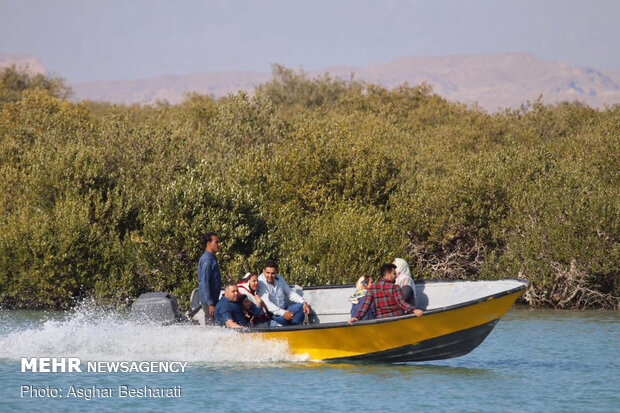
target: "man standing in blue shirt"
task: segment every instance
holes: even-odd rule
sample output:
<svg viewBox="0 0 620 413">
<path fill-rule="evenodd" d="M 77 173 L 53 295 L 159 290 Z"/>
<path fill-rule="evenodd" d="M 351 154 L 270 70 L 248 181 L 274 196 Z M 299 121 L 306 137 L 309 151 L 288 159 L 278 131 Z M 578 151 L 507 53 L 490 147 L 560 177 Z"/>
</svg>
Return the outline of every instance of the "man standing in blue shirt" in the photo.
<svg viewBox="0 0 620 413">
<path fill-rule="evenodd" d="M 212 324 L 215 313 L 215 307 L 219 300 L 221 289 L 221 276 L 219 266 L 216 257 L 216 253 L 221 249 L 221 243 L 217 234 L 213 232 L 205 234 L 203 241 L 203 245 L 205 245 L 205 251 L 199 261 L 197 274 L 198 278 L 199 296 L 199 300 L 205 315 L 205 324 Z"/>
</svg>

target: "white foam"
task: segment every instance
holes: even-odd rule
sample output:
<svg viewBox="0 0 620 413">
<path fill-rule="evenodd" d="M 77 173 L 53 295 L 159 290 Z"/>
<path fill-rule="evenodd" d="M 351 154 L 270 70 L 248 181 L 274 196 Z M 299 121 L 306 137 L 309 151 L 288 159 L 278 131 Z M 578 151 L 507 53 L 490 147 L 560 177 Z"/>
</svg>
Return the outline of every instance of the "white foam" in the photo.
<svg viewBox="0 0 620 413">
<path fill-rule="evenodd" d="M 0 336 L 0 358 L 17 359 L 24 357 L 77 357 L 83 360 L 102 361 L 135 361 L 156 360 L 186 361 L 192 363 L 263 363 L 304 361 L 305 357 L 292 355 L 286 342 L 262 339 L 223 328 L 188 325 L 166 326 L 138 323 L 119 313 L 82 307 L 74 313 L 68 314 L 63 321 L 49 320 L 35 326 L 24 329 L 5 332 Z"/>
</svg>

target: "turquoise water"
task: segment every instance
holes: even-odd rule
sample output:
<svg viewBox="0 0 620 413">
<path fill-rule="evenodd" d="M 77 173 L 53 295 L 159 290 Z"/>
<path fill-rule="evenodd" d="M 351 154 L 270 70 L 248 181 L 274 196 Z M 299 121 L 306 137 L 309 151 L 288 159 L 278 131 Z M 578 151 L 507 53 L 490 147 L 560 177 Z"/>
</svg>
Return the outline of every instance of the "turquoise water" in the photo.
<svg viewBox="0 0 620 413">
<path fill-rule="evenodd" d="M 242 337 L 233 332 L 186 326 L 160 327 L 134 324 L 122 314 L 102 315 L 84 309 L 70 314 L 34 312 L 0 311 L 0 411 L 19 409 L 44 409 L 48 411 L 107 411 L 130 410 L 137 412 L 167 409 L 234 411 L 341 411 L 358 410 L 383 411 L 524 411 L 607 412 L 620 411 L 620 314 L 616 312 L 566 312 L 542 310 L 512 309 L 502 320 L 481 346 L 468 355 L 450 360 L 395 365 L 379 364 L 324 364 L 290 356 L 284 345 Z M 21 373 L 20 357 L 41 357 L 80 357 L 84 366 L 87 361 L 142 361 L 163 360 L 188 362 L 185 373 Z M 139 388 L 146 386 L 171 388 L 180 385 L 181 396 L 173 398 L 97 397 L 87 400 L 83 397 L 66 397 L 72 385 L 78 388 L 117 388 L 121 385 Z M 20 396 L 23 385 L 39 388 L 62 388 L 63 398 Z"/>
</svg>

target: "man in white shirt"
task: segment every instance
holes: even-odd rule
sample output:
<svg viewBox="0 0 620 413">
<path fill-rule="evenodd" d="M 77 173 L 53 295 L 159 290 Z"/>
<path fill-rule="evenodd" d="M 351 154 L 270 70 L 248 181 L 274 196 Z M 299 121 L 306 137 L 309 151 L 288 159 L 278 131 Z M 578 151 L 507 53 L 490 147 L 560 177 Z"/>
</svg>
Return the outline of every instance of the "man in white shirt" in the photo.
<svg viewBox="0 0 620 413">
<path fill-rule="evenodd" d="M 310 314 L 310 307 L 299 294 L 292 290 L 282 276 L 278 274 L 278 266 L 276 262 L 271 260 L 267 260 L 264 266 L 263 272 L 259 277 L 258 294 L 273 315 L 272 320 L 282 326 L 289 325 L 298 325 L 302 324 L 306 314 Z"/>
</svg>

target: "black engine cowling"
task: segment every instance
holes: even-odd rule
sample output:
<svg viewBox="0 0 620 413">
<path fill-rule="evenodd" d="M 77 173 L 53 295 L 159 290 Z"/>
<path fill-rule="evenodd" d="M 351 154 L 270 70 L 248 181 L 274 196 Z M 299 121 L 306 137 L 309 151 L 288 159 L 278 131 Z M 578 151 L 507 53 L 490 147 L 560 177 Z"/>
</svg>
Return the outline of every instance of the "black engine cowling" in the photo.
<svg viewBox="0 0 620 413">
<path fill-rule="evenodd" d="M 164 324 L 171 324 L 184 321 L 184 318 L 179 309 L 176 297 L 166 292 L 153 292 L 140 295 L 137 300 L 133 302 L 131 309 L 133 316 L 141 321 L 145 321 Z"/>
</svg>

